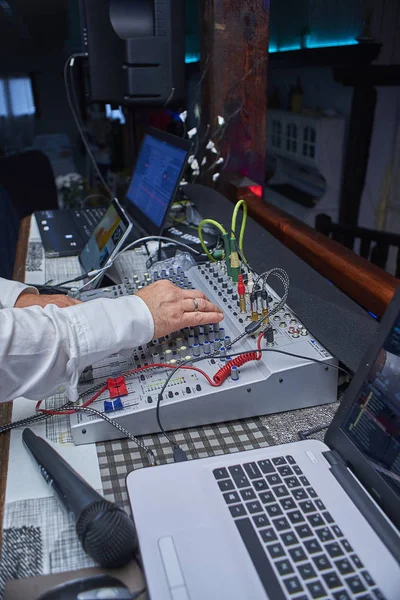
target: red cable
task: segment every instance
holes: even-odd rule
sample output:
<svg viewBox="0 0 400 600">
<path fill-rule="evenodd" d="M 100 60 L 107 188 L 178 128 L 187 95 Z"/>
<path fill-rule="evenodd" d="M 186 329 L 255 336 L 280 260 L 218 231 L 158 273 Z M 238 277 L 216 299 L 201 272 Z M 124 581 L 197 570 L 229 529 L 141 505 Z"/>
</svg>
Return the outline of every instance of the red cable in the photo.
<svg viewBox="0 0 400 600">
<path fill-rule="evenodd" d="M 261 341 L 263 337 L 263 332 L 258 337 L 257 342 L 257 346 L 259 351 L 255 351 L 244 353 L 227 362 L 225 366 L 220 369 L 214 376 L 213 379 L 216 385 L 220 386 L 226 379 L 231 373 L 232 366 L 240 367 L 247 363 L 247 362 L 260 360 L 262 355 L 261 351 Z"/>
<path fill-rule="evenodd" d="M 73 414 L 79 412 L 73 409 L 61 411 L 45 409 L 41 409 L 39 408 L 42 401 L 39 401 L 36 406 L 36 411 L 39 411 L 45 414 L 54 415 L 64 415 Z M 82 404 L 81 407 L 87 407 L 92 403 L 107 389 L 107 385 L 105 385 L 97 391 L 95 395 Z"/>
<path fill-rule="evenodd" d="M 248 362 L 261 359 L 262 353 L 255 351 L 245 353 L 231 360 L 214 375 L 212 380 L 203 370 L 196 367 L 187 365 L 183 365 L 179 367 L 180 369 L 191 370 L 198 372 L 203 375 L 209 384 L 214 387 L 219 387 L 226 379 L 230 375 L 232 366 L 240 367 Z M 156 368 L 168 368 L 175 369 L 176 365 L 165 364 L 161 363 L 154 363 L 154 364 L 143 366 L 126 372 L 122 374 L 123 378 L 141 371 Z M 67 415 L 79 412 L 72 408 L 69 410 L 59 411 L 39 408 L 43 400 L 39 400 L 36 405 L 36 411 L 46 414 L 53 415 Z M 87 407 L 97 399 L 108 387 L 106 383 L 97 393 L 80 406 Z M 257 340 L 257 346 L 260 351 L 261 348 L 261 341 L 264 333 L 260 333 Z"/>
</svg>

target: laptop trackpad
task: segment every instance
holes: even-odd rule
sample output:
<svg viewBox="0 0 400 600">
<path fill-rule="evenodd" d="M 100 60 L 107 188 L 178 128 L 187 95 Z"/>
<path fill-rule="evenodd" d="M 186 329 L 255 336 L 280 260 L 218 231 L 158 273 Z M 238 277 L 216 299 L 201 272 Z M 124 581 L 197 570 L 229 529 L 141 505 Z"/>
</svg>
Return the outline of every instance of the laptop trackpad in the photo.
<svg viewBox="0 0 400 600">
<path fill-rule="evenodd" d="M 158 542 L 160 552 L 163 564 L 170 590 L 172 598 L 184 600 L 188 597 L 186 586 L 179 560 L 172 536 L 160 538 Z"/>
<path fill-rule="evenodd" d="M 174 532 L 174 536 L 163 536 L 157 540 L 159 551 L 172 600 L 203 600 L 207 598 L 229 598 L 234 600 L 248 597 L 257 600 L 266 597 L 263 589 L 253 567 L 245 560 L 248 556 L 241 539 L 237 532 L 236 528 L 199 527 L 192 524 L 191 528 L 181 529 Z"/>
</svg>

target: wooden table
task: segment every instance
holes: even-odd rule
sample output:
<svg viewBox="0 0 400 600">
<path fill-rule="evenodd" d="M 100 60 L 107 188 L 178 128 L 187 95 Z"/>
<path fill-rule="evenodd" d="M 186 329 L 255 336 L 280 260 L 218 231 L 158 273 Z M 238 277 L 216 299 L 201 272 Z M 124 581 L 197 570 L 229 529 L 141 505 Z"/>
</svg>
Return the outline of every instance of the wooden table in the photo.
<svg viewBox="0 0 400 600">
<path fill-rule="evenodd" d="M 18 281 L 24 282 L 25 276 L 25 268 L 28 245 L 30 226 L 30 216 L 24 218 L 21 222 L 18 241 L 16 257 L 14 267 L 13 278 Z M 0 524 L 2 524 L 6 490 L 7 474 L 9 453 L 10 431 L 0 435 Z M 0 424 L 3 425 L 10 422 L 12 417 L 12 402 L 0 403 Z M 2 529 L 0 526 L 0 550 L 1 552 L 2 533 Z"/>
</svg>

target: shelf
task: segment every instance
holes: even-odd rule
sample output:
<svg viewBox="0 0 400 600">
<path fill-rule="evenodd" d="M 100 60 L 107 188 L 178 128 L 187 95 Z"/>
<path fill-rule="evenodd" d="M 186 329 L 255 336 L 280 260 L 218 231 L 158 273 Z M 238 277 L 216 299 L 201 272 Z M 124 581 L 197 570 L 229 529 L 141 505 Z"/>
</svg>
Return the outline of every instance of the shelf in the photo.
<svg viewBox="0 0 400 600">
<path fill-rule="evenodd" d="M 378 57 L 382 44 L 374 42 L 364 42 L 352 45 L 303 49 L 271 53 L 268 58 L 269 62 L 269 68 L 274 69 L 302 68 L 309 67 L 335 67 L 349 65 L 368 65 Z"/>
</svg>

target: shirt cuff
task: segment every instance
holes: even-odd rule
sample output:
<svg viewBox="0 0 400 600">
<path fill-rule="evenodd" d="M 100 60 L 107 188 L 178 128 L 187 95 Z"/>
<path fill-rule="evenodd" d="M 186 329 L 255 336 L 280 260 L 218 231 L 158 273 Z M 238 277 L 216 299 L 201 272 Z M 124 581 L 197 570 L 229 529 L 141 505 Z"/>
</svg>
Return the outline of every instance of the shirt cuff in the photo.
<svg viewBox="0 0 400 600">
<path fill-rule="evenodd" d="M 22 283 L 18 282 L 12 282 L 12 286 L 8 289 L 8 293 L 3 296 L 1 303 L 2 308 L 13 308 L 17 300 L 22 293 L 39 294 L 38 290 L 32 286 L 28 286 Z"/>
</svg>

